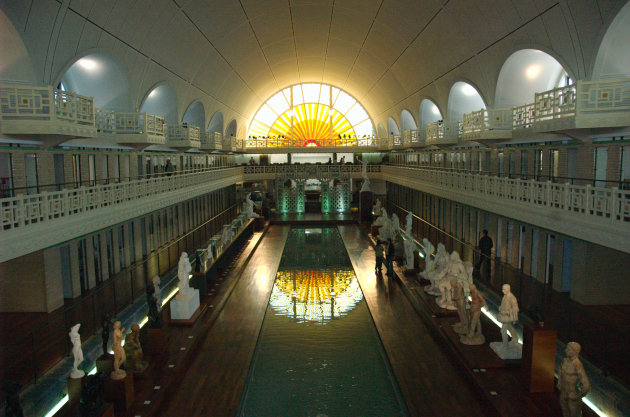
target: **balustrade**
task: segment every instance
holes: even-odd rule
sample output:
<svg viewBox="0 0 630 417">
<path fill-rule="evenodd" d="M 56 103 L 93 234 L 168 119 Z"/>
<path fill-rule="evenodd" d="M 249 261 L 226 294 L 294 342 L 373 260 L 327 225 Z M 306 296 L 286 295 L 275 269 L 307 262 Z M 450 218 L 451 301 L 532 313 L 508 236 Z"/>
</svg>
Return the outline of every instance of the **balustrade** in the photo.
<svg viewBox="0 0 630 417">
<path fill-rule="evenodd" d="M 99 133 L 104 134 L 115 135 L 118 144 L 140 147 L 161 144 L 165 144 L 164 118 L 144 112 L 117 112 L 101 109 L 97 109 L 96 114 L 96 126 Z"/>
<path fill-rule="evenodd" d="M 200 137 L 200 131 L 199 127 L 186 124 L 167 124 L 166 133 L 167 131 L 167 146 L 176 149 L 183 149 L 200 148 L 201 144 Z"/>
<path fill-rule="evenodd" d="M 483 109 L 470 113 L 464 114 L 462 125 L 462 138 L 468 140 L 473 140 L 478 141 L 504 139 L 511 138 L 511 132 L 513 128 L 513 111 L 510 107 L 503 109 Z"/>
</svg>

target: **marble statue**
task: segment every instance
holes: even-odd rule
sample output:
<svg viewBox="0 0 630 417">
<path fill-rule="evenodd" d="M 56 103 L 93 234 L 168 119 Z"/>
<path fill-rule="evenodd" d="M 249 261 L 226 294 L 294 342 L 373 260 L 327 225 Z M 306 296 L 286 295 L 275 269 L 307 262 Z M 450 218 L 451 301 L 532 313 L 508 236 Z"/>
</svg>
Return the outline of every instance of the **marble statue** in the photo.
<svg viewBox="0 0 630 417">
<path fill-rule="evenodd" d="M 435 277 L 439 291 L 440 289 L 440 297 L 436 302 L 440 307 L 455 311 L 457 308 L 453 301 L 451 296 L 452 294 L 451 279 L 455 279 L 468 289 L 469 284 L 467 281 L 467 271 L 457 251 L 453 251 L 450 256 L 448 264 L 445 270 L 439 275 Z"/>
<path fill-rule="evenodd" d="M 514 324 L 518 319 L 518 315 L 519 309 L 517 299 L 511 292 L 511 288 L 509 284 L 503 284 L 502 288 L 503 296 L 497 317 L 497 320 L 502 323 L 501 331 L 502 343 L 496 342 L 490 343 L 490 347 L 494 350 L 501 359 L 517 359 L 521 358 L 522 347 L 518 343 L 518 339 Z M 508 330 L 513 338 L 509 341 Z"/>
<path fill-rule="evenodd" d="M 111 316 L 107 313 L 107 314 L 103 315 L 101 323 L 102 325 L 102 332 L 101 334 L 103 355 L 107 356 L 109 355 L 108 350 L 108 345 L 110 334 L 110 328 L 112 325 Z"/>
<path fill-rule="evenodd" d="M 160 285 L 161 280 L 159 276 L 157 275 L 155 276 L 154 276 L 152 280 L 153 288 L 154 289 L 153 294 L 152 294 L 155 300 L 155 303 L 157 307 L 157 312 L 161 311 L 162 307 L 162 301 Z"/>
<path fill-rule="evenodd" d="M 213 244 L 211 243 L 209 243 L 206 249 L 206 267 L 211 266 L 214 261 Z"/>
<path fill-rule="evenodd" d="M 72 372 L 70 374 L 70 378 L 81 378 L 85 375 L 84 371 L 78 369 L 79 364 L 83 362 L 84 358 L 82 349 L 81 348 L 81 341 L 79 331 L 80 325 L 82 324 L 78 323 L 71 328 L 69 335 L 72 345 L 72 353 L 74 357 L 73 368 Z"/>
<path fill-rule="evenodd" d="M 412 231 L 413 215 L 411 211 L 409 211 L 406 217 L 405 236 L 404 247 L 406 263 L 406 270 L 414 270 L 415 267 L 414 262 L 414 254 L 413 254 L 415 247 Z"/>
<path fill-rule="evenodd" d="M 560 401 L 563 417 L 582 417 L 582 398 L 587 395 L 591 388 L 591 385 L 583 366 L 579 359 L 579 354 L 581 347 L 577 342 L 569 342 L 566 346 L 566 355 L 561 364 L 558 379 L 557 386 L 560 392 Z"/>
<path fill-rule="evenodd" d="M 381 208 L 381 214 L 376 220 L 373 224 L 373 226 L 378 227 L 378 239 L 384 241 L 391 237 L 391 224 L 385 208 Z"/>
<path fill-rule="evenodd" d="M 431 295 L 437 296 L 441 294 L 440 290 L 437 285 L 438 281 L 442 278 L 445 270 L 447 268 L 450 261 L 450 257 L 443 244 L 439 242 L 435 255 L 431 270 L 425 278 L 431 281 L 431 285 L 424 287 L 425 292 Z"/>
<path fill-rule="evenodd" d="M 466 306 L 466 298 L 463 285 L 457 279 L 451 278 L 451 290 L 452 294 L 451 297 L 453 302 L 457 309 L 459 318 L 459 322 L 453 325 L 454 331 L 459 334 L 468 334 L 468 316 Z"/>
<path fill-rule="evenodd" d="M 227 244 L 231 241 L 232 237 L 232 233 L 231 226 L 225 224 L 222 230 L 221 241 L 222 246 L 227 246 Z"/>
<path fill-rule="evenodd" d="M 485 338 L 482 332 L 480 316 L 482 307 L 486 304 L 485 300 L 474 284 L 470 284 L 471 299 L 470 310 L 470 320 L 467 334 L 460 336 L 460 342 L 469 345 L 480 345 L 485 343 Z"/>
<path fill-rule="evenodd" d="M 139 338 L 140 334 L 140 328 L 138 324 L 134 323 L 131 327 L 131 331 L 125 338 L 125 342 L 124 349 L 126 358 L 125 365 L 125 370 L 133 372 L 142 372 L 146 369 L 148 365 L 146 361 L 143 361 L 143 353 Z"/>
<path fill-rule="evenodd" d="M 362 173 L 363 183 L 360 192 L 370 192 L 371 190 L 370 185 L 370 181 L 367 175 L 367 167 L 368 163 L 366 159 L 364 158 L 363 157 L 362 164 Z"/>
<path fill-rule="evenodd" d="M 113 333 L 113 344 L 112 348 L 114 353 L 114 357 L 113 370 L 110 375 L 112 379 L 116 380 L 120 380 L 126 378 L 126 372 L 122 369 L 120 369 L 121 365 L 126 362 L 126 355 L 124 350 L 122 346 L 124 327 L 121 328 L 121 322 L 117 320 L 114 324 Z"/>
<path fill-rule="evenodd" d="M 373 215 L 378 216 L 382 215 L 381 214 L 382 204 L 379 198 L 376 198 L 376 200 L 374 204 L 372 212 L 373 212 Z"/>
<path fill-rule="evenodd" d="M 395 237 L 399 234 L 400 230 L 400 221 L 397 215 L 395 213 L 391 215 L 390 222 L 390 227 L 391 233 L 390 237 L 394 238 Z"/>
<path fill-rule="evenodd" d="M 420 276 L 427 279 L 427 277 L 432 271 L 434 263 L 432 256 L 435 250 L 434 246 L 431 243 L 427 238 L 423 238 L 422 243 L 423 241 L 423 248 L 425 264 L 425 268 L 421 273 L 420 271 Z"/>
<path fill-rule="evenodd" d="M 179 293 L 177 297 L 180 298 L 185 297 L 183 298 L 187 298 L 190 290 L 189 283 L 189 278 L 192 268 L 186 252 L 182 252 L 178 264 L 178 283 Z"/>
<path fill-rule="evenodd" d="M 246 201 L 245 199 L 246 207 L 246 211 L 247 217 L 248 219 L 253 218 L 258 218 L 261 216 L 254 212 L 254 203 L 251 199 L 251 192 L 249 192 L 246 196 Z"/>
</svg>

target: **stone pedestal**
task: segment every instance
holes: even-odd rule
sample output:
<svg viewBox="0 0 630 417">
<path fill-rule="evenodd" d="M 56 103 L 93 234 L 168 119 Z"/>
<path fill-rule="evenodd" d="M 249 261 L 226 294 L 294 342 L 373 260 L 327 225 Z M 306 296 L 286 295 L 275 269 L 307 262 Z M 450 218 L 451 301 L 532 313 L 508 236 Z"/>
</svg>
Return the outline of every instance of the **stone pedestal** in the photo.
<svg viewBox="0 0 630 417">
<path fill-rule="evenodd" d="M 133 375 L 130 371 L 125 378 L 118 380 L 114 380 L 110 378 L 106 378 L 104 385 L 104 399 L 108 402 L 113 403 L 115 411 L 125 411 L 130 408 L 134 400 L 134 392 Z"/>
<path fill-rule="evenodd" d="M 254 230 L 256 231 L 260 231 L 264 229 L 265 223 L 265 218 L 263 217 L 258 217 L 260 218 L 256 218 L 254 222 Z"/>
<path fill-rule="evenodd" d="M 175 298 L 170 301 L 171 320 L 189 320 L 200 306 L 200 302 L 199 291 L 196 289 L 190 288 L 186 294 L 179 293 Z"/>
<path fill-rule="evenodd" d="M 146 337 L 145 342 L 143 345 L 143 351 L 146 355 L 155 356 L 161 356 L 167 353 L 166 351 L 167 347 L 167 338 L 166 334 L 162 328 L 147 328 L 146 333 Z"/>
<path fill-rule="evenodd" d="M 537 325 L 525 324 L 523 330 L 523 338 L 522 366 L 524 381 L 529 392 L 554 392 L 554 376 L 556 353 L 556 347 L 557 331 L 553 329 Z"/>
<path fill-rule="evenodd" d="M 104 354 L 97 358 L 96 363 L 97 370 L 98 372 L 102 372 L 108 375 L 113 371 L 113 361 L 114 359 L 113 355 L 109 354 Z"/>
<path fill-rule="evenodd" d="M 372 221 L 373 191 L 361 191 L 360 194 L 360 222 L 366 222 L 371 223 Z"/>
<path fill-rule="evenodd" d="M 83 377 L 77 378 L 67 377 L 67 387 L 69 399 L 69 402 L 79 402 L 80 400 L 83 382 L 85 378 L 85 374 Z"/>
<path fill-rule="evenodd" d="M 495 353 L 503 360 L 517 360 L 521 359 L 522 355 L 522 345 L 515 343 L 511 342 L 507 344 L 507 347 L 503 345 L 503 342 L 493 342 L 489 345 Z"/>
</svg>

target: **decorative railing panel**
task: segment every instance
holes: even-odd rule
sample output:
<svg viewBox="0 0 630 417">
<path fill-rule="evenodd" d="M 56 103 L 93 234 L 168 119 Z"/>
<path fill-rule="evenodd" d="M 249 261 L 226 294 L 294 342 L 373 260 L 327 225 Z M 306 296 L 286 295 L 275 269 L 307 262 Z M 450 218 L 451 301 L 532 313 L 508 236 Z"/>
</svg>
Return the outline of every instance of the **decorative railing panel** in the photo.
<svg viewBox="0 0 630 417">
<path fill-rule="evenodd" d="M 512 119 L 513 111 L 510 107 L 505 109 L 483 109 L 470 113 L 464 114 L 462 125 L 462 138 L 483 138 L 483 134 L 492 131 L 497 131 L 510 132 L 513 127 Z"/>
<path fill-rule="evenodd" d="M 164 137 L 164 121 L 163 117 L 158 116 L 144 112 L 138 113 L 117 112 L 101 109 L 97 109 L 96 118 L 96 125 L 99 132 L 114 134 L 143 134 Z"/>
<path fill-rule="evenodd" d="M 199 148 L 201 144 L 200 139 L 200 131 L 199 127 L 185 124 L 167 124 L 166 134 L 168 145 L 177 147 L 180 143 L 183 146 L 189 146 Z"/>
<path fill-rule="evenodd" d="M 570 117 L 575 116 L 576 104 L 576 84 L 563 87 L 559 87 L 545 92 L 535 94 L 535 122 L 540 122 L 548 120 Z"/>
<path fill-rule="evenodd" d="M 627 116 L 630 112 L 630 79 L 618 79 L 616 80 L 582 81 L 578 81 L 577 88 L 577 116 L 600 116 L 604 114 L 621 113 Z"/>
<path fill-rule="evenodd" d="M 535 103 L 530 103 L 525 105 L 513 107 L 512 111 L 513 115 L 512 117 L 513 127 L 514 130 L 521 129 L 527 129 L 532 128 L 535 120 Z"/>
</svg>

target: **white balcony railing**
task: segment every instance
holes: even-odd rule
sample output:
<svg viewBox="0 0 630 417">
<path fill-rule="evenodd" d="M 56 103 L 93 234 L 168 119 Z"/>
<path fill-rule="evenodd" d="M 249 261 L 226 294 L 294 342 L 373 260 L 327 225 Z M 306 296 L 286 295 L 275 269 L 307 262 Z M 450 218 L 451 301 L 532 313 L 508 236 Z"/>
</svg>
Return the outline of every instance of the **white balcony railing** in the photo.
<svg viewBox="0 0 630 417">
<path fill-rule="evenodd" d="M 483 109 L 470 113 L 464 114 L 462 125 L 462 138 L 478 140 L 487 138 L 489 139 L 506 138 L 511 137 L 511 132 L 513 128 L 513 108 L 505 108 L 503 109 Z"/>
<path fill-rule="evenodd" d="M 596 126 L 626 126 L 630 125 L 630 79 L 617 79 L 615 80 L 583 81 L 578 81 L 577 86 L 576 122 L 580 128 L 580 124 L 592 120 Z M 587 127 L 593 127 L 589 123 Z"/>
<path fill-rule="evenodd" d="M 54 128 L 54 124 L 80 127 L 84 134 L 86 128 L 94 128 L 95 122 L 95 111 L 93 98 L 56 89 L 51 86 L 43 87 L 8 85 L 0 85 L 0 117 L 3 127 L 3 133 L 39 133 L 43 134 L 50 133 L 60 133 Z"/>
<path fill-rule="evenodd" d="M 99 132 L 110 134 L 123 135 L 142 135 L 142 134 L 161 137 L 165 137 L 164 124 L 165 126 L 163 117 L 158 116 L 146 113 L 135 113 L 117 112 L 101 109 L 97 109 L 96 116 L 96 125 Z"/>
<path fill-rule="evenodd" d="M 242 172 L 236 167 L 226 169 L 207 169 L 195 172 L 124 182 L 92 186 L 28 195 L 21 195 L 14 197 L 0 199 L 0 235 L 9 230 L 54 220 L 92 211 L 101 208 L 116 205 L 150 196 L 221 179 Z"/>
<path fill-rule="evenodd" d="M 576 90 L 576 84 L 557 88 L 544 92 L 535 94 L 535 122 L 537 123 L 549 120 L 575 116 Z"/>
<path fill-rule="evenodd" d="M 528 129 L 532 128 L 535 121 L 535 103 L 530 103 L 525 105 L 513 107 L 512 110 L 512 130 Z"/>
<path fill-rule="evenodd" d="M 200 129 L 196 126 L 185 124 L 167 124 L 166 134 L 167 140 L 167 146 L 177 148 L 198 148 L 201 146 L 200 135 Z"/>
</svg>

